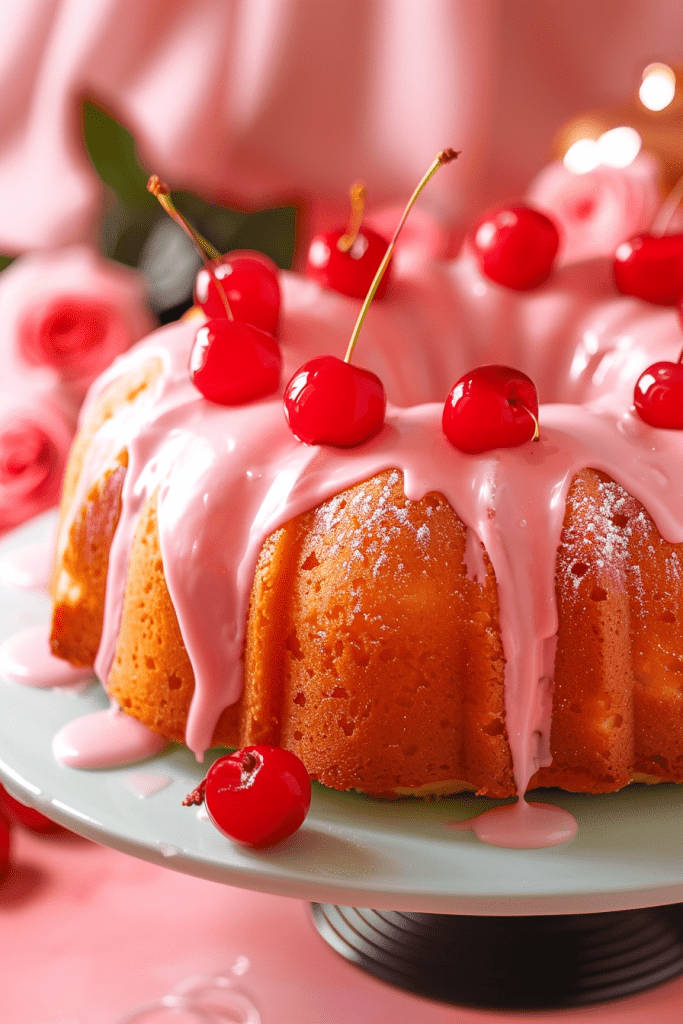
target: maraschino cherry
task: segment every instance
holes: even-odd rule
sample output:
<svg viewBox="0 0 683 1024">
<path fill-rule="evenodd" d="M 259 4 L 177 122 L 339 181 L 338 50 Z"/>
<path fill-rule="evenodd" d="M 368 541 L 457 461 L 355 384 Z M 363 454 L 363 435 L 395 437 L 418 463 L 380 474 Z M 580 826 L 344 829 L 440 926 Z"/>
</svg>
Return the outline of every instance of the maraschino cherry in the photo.
<svg viewBox="0 0 683 1024">
<path fill-rule="evenodd" d="M 223 319 L 210 320 L 198 329 L 191 353 L 189 369 L 193 383 L 205 398 L 218 404 L 229 405 L 242 404 L 274 392 L 279 385 L 282 357 L 277 341 L 272 335 L 249 324 Z"/>
<path fill-rule="evenodd" d="M 251 847 L 263 847 L 279 842 L 293 834 L 305 820 L 311 802 L 311 783 L 304 765 L 296 755 L 279 747 L 262 744 L 247 747 L 220 758 L 211 766 L 204 781 L 182 802 L 187 806 L 205 803 L 209 816 L 218 829 L 236 843 Z"/>
<path fill-rule="evenodd" d="M 317 234 L 311 242 L 307 256 L 306 276 L 324 287 L 351 297 L 362 298 L 367 294 L 388 247 L 388 240 L 366 226 L 362 226 L 365 197 L 365 186 L 361 183 L 355 183 L 351 188 L 351 216 L 347 228 Z M 376 291 L 376 298 L 381 299 L 386 291 L 389 275 L 385 273 Z"/>
<path fill-rule="evenodd" d="M 322 356 L 305 363 L 290 379 L 284 393 L 284 411 L 291 430 L 298 438 L 308 444 L 327 444 L 339 447 L 354 447 L 372 438 L 383 426 L 386 409 L 386 394 L 380 378 L 371 371 L 354 366 L 350 361 L 368 309 L 376 293 L 391 258 L 396 241 L 410 210 L 421 191 L 442 164 L 452 161 L 459 154 L 449 148 L 438 155 L 418 185 L 409 201 L 373 279 L 358 316 L 344 360 L 331 356 Z"/>
<path fill-rule="evenodd" d="M 625 241 L 617 248 L 613 263 L 613 270 L 616 287 L 622 294 L 637 297 L 657 305 L 670 306 L 675 305 L 683 295 L 683 234 L 664 234 L 683 193 L 683 177 L 662 205 L 649 233 L 640 234 Z"/>
<path fill-rule="evenodd" d="M 374 373 L 333 356 L 323 356 L 310 360 L 300 368 L 287 385 L 284 399 L 286 416 L 293 433 L 301 440 L 310 445 L 327 444 L 339 447 L 354 447 L 373 437 L 382 428 L 386 410 L 386 395 L 381 380 Z"/>
<path fill-rule="evenodd" d="M 190 356 L 189 371 L 193 384 L 206 399 L 222 405 L 238 405 L 272 394 L 279 386 L 282 358 L 278 343 L 272 335 L 249 324 L 223 318 L 210 320 L 198 329 Z"/>
<path fill-rule="evenodd" d="M 195 279 L 194 294 L 195 303 L 202 309 L 208 318 L 226 317 L 226 300 L 235 320 L 248 323 L 275 335 L 278 324 L 281 298 L 276 266 L 264 254 L 248 251 L 238 251 L 222 255 L 189 224 L 173 205 L 168 186 L 156 175 L 151 175 L 146 188 L 159 200 L 164 209 L 192 240 L 204 262 Z"/>
<path fill-rule="evenodd" d="M 265 255 L 246 252 L 227 253 L 209 261 L 208 265 L 200 269 L 195 277 L 194 300 L 209 318 L 224 317 L 224 307 L 215 282 L 220 281 L 229 301 L 235 320 L 248 323 L 274 335 L 277 331 L 281 301 L 280 290 L 275 266 Z"/>
<path fill-rule="evenodd" d="M 472 370 L 459 379 L 452 389 L 445 404 L 442 420 L 444 432 L 455 447 L 468 454 L 477 454 L 499 448 L 515 447 L 539 438 L 538 409 L 538 398 L 535 386 L 527 375 L 510 367 L 498 365 L 486 365 Z"/>
<path fill-rule="evenodd" d="M 211 287 L 206 286 L 207 307 L 214 309 L 217 301 L 220 305 L 219 313 L 198 329 L 190 356 L 189 370 L 192 381 L 203 396 L 209 400 L 224 405 L 237 405 L 271 394 L 279 385 L 282 358 L 278 344 L 273 335 L 251 323 L 236 319 L 225 288 L 233 272 L 208 242 L 199 236 L 176 210 L 170 198 L 167 186 L 154 175 L 149 180 L 147 187 L 159 200 L 164 208 L 192 239 L 205 262 L 203 272 L 211 283 Z M 206 279 L 202 278 L 201 289 L 206 285 Z M 250 273 L 244 270 L 244 275 L 247 279 Z M 210 260 L 206 257 L 217 254 Z"/>
<path fill-rule="evenodd" d="M 649 366 L 639 377 L 634 390 L 634 403 L 637 413 L 643 421 L 656 428 L 683 429 L 683 376 L 682 351 L 677 362 L 661 361 Z"/>
<path fill-rule="evenodd" d="M 621 244 L 616 251 L 613 264 L 614 279 L 617 288 L 622 294 L 637 297 L 658 305 L 673 306 L 683 294 L 683 235 L 664 235 L 640 234 Z"/>
<path fill-rule="evenodd" d="M 556 225 L 544 213 L 524 205 L 516 205 L 492 210 L 482 216 L 474 225 L 468 234 L 468 243 L 474 254 L 481 271 L 491 280 L 515 290 L 528 290 L 539 286 L 550 276 L 559 244 L 559 234 Z"/>
</svg>

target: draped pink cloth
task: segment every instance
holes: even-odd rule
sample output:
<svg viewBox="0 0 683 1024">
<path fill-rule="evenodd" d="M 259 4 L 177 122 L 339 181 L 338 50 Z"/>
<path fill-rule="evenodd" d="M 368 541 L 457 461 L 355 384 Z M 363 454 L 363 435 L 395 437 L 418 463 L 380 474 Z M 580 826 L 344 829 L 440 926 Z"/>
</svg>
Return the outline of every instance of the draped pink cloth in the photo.
<svg viewBox="0 0 683 1024">
<path fill-rule="evenodd" d="M 490 200 L 522 194 L 529 179 L 547 161 L 549 140 L 565 119 L 584 108 L 621 102 L 636 88 L 643 65 L 652 60 L 676 60 L 683 31 L 683 6 L 676 0 L 573 0 L 572 4 L 534 0 L 207 0 L 26 0 L 2 5 L 0 12 L 0 251 L 8 253 L 93 239 L 104 196 L 82 146 L 79 110 L 84 96 L 102 105 L 135 134 L 143 164 L 176 186 L 191 189 L 210 199 L 250 208 L 291 201 L 312 207 L 311 230 L 323 216 L 344 215 L 348 185 L 360 176 L 367 182 L 370 205 L 403 203 L 437 151 L 450 144 L 464 153 L 449 173 L 436 177 L 424 199 L 424 208 L 450 226 Z"/>
</svg>

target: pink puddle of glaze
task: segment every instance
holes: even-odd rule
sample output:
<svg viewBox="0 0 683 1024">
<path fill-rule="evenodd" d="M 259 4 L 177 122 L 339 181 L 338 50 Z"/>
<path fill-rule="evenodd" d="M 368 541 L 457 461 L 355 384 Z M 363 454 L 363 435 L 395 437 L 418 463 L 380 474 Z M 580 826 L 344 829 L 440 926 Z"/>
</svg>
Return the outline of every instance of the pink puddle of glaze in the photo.
<svg viewBox="0 0 683 1024">
<path fill-rule="evenodd" d="M 93 681 L 93 677 L 86 679 L 82 679 L 75 682 L 58 686 L 61 693 L 74 696 L 78 696 L 88 690 Z"/>
<path fill-rule="evenodd" d="M 0 673 L 10 680 L 31 687 L 42 688 L 71 685 L 94 677 L 92 668 L 74 667 L 67 662 L 52 655 L 49 646 L 47 625 L 42 624 L 25 628 L 0 645 Z"/>
<path fill-rule="evenodd" d="M 54 549 L 54 536 L 52 530 L 44 542 L 28 545 L 8 552 L 0 558 L 0 583 L 29 590 L 47 590 L 52 566 Z"/>
<path fill-rule="evenodd" d="M 129 790 L 141 799 L 151 796 L 167 787 L 171 783 L 171 779 L 165 775 L 155 774 L 143 772 L 130 772 L 125 777 L 125 784 Z"/>
<path fill-rule="evenodd" d="M 53 739 L 52 749 L 55 759 L 66 766 L 82 768 L 108 768 L 121 766 L 139 761 L 159 753 L 166 745 L 166 739 L 154 733 L 140 722 L 114 707 L 77 718 L 60 729 Z"/>
<path fill-rule="evenodd" d="M 448 827 L 457 831 L 473 831 L 479 840 L 488 845 L 516 849 L 539 849 L 561 844 L 573 838 L 577 834 L 578 824 L 572 813 L 553 805 L 539 802 L 529 803 L 523 799 L 514 804 L 498 806 L 464 821 L 450 822 Z"/>
</svg>

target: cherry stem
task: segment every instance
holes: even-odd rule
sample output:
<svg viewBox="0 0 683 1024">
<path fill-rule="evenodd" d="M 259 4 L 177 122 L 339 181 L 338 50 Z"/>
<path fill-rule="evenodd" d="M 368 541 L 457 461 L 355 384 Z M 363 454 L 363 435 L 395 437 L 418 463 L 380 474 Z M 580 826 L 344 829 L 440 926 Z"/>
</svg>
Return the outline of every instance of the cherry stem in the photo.
<svg viewBox="0 0 683 1024">
<path fill-rule="evenodd" d="M 196 806 L 204 803 L 205 795 L 206 781 L 204 778 L 194 790 L 183 799 L 182 806 Z"/>
<path fill-rule="evenodd" d="M 681 176 L 672 190 L 662 204 L 652 224 L 651 230 L 651 234 L 656 237 L 660 237 L 664 235 L 676 210 L 683 199 L 683 176 Z"/>
<path fill-rule="evenodd" d="M 516 405 L 517 405 L 525 411 L 530 416 L 534 423 L 535 428 L 534 433 L 532 440 L 535 442 L 539 441 L 540 437 L 540 425 L 538 419 L 534 413 L 526 406 L 522 403 L 510 403 Z"/>
<path fill-rule="evenodd" d="M 200 256 L 218 291 L 226 312 L 227 318 L 232 321 L 234 317 L 222 284 L 208 265 L 210 260 L 220 258 L 221 253 L 217 250 L 195 230 L 173 204 L 168 186 L 154 173 L 147 182 L 147 190 L 156 197 L 167 214 L 179 225 L 192 241 Z"/>
<path fill-rule="evenodd" d="M 415 189 L 404 211 L 377 271 L 362 305 L 343 362 L 350 362 L 361 329 L 368 309 L 374 297 L 391 258 L 396 242 L 411 209 L 422 190 L 442 165 L 450 162 L 457 158 L 459 152 L 452 149 L 447 149 L 439 153 Z"/>
<path fill-rule="evenodd" d="M 348 252 L 351 248 L 357 237 L 361 227 L 364 210 L 366 191 L 364 183 L 360 182 L 356 182 L 350 188 L 351 213 L 348 225 L 345 234 L 340 237 L 337 242 L 337 247 L 340 252 Z"/>
<path fill-rule="evenodd" d="M 197 232 L 191 226 L 175 207 L 172 201 L 169 187 L 154 173 L 147 182 L 147 190 L 156 197 L 164 209 L 171 217 L 185 232 L 189 236 L 203 260 L 218 258 L 221 254 L 205 239 Z"/>
</svg>

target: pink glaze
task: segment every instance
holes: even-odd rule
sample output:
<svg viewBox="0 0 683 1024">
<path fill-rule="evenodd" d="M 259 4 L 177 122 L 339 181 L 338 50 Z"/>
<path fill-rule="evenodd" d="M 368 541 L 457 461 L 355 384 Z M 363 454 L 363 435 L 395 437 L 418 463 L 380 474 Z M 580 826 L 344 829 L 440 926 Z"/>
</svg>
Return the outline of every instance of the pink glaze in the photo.
<svg viewBox="0 0 683 1024">
<path fill-rule="evenodd" d="M 159 753 L 168 744 L 164 738 L 154 733 L 141 723 L 113 706 L 109 709 L 78 718 L 64 726 L 54 737 L 52 747 L 55 759 L 64 765 L 81 768 L 109 768 L 139 761 Z"/>
<path fill-rule="evenodd" d="M 125 777 L 125 783 L 129 790 L 141 799 L 154 795 L 170 785 L 171 781 L 169 776 L 144 772 L 128 772 Z"/>
<path fill-rule="evenodd" d="M 0 559 L 0 583 L 29 590 L 47 590 L 49 583 L 54 551 L 54 536 L 52 530 L 47 537 L 40 543 L 28 545 L 6 552 Z"/>
<path fill-rule="evenodd" d="M 578 828 L 576 820 L 570 812 L 554 805 L 537 802 L 530 803 L 524 797 L 515 803 L 495 807 L 467 820 L 450 823 L 449 827 L 457 831 L 473 831 L 479 840 L 488 845 L 518 849 L 532 849 L 545 848 L 567 842 L 575 836 Z"/>
<path fill-rule="evenodd" d="M 280 395 L 230 409 L 204 401 L 189 381 L 186 364 L 197 324 L 181 323 L 158 332 L 104 374 L 91 397 L 123 371 L 157 355 L 164 369 L 154 391 L 120 412 L 97 432 L 73 507 L 78 508 L 87 489 L 125 444 L 129 454 L 120 521 L 111 548 L 103 636 L 95 665 L 99 678 L 107 680 L 115 650 L 132 535 L 142 503 L 158 489 L 158 519 L 165 576 L 196 678 L 186 735 L 187 744 L 201 760 L 222 710 L 239 698 L 242 682 L 242 647 L 253 571 L 264 539 L 280 525 L 358 482 L 390 468 L 402 472 L 406 496 L 416 502 L 432 491 L 444 494 L 468 529 L 468 572 L 480 578 L 482 544 L 492 562 L 498 586 L 505 667 L 506 721 L 518 793 L 523 794 L 537 768 L 551 763 L 549 743 L 553 661 L 556 636 L 555 565 L 567 494 L 575 474 L 586 467 L 602 470 L 643 503 L 668 541 L 683 542 L 683 493 L 676 471 L 683 454 L 683 436 L 648 427 L 630 412 L 634 380 L 654 358 L 676 358 L 681 340 L 675 313 L 614 295 L 608 260 L 564 267 L 547 285 L 529 293 L 512 292 L 486 281 L 467 257 L 452 263 L 404 262 L 384 303 L 371 308 L 357 351 L 357 361 L 381 374 L 390 399 L 385 426 L 375 438 L 353 450 L 306 446 L 293 437 L 285 422 Z M 465 371 L 488 360 L 523 368 L 536 382 L 542 401 L 540 442 L 472 457 L 455 450 L 441 431 L 442 403 L 453 381 Z M 307 357 L 325 352 L 342 355 L 359 305 L 292 275 L 283 275 L 283 384 Z"/>
<path fill-rule="evenodd" d="M 0 647 L 0 673 L 13 682 L 36 688 L 45 688 L 59 686 L 68 686 L 93 677 L 93 669 L 76 667 L 63 660 L 52 655 L 49 646 L 49 629 L 43 624 L 26 628 L 5 641 Z"/>
</svg>

